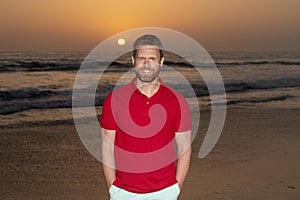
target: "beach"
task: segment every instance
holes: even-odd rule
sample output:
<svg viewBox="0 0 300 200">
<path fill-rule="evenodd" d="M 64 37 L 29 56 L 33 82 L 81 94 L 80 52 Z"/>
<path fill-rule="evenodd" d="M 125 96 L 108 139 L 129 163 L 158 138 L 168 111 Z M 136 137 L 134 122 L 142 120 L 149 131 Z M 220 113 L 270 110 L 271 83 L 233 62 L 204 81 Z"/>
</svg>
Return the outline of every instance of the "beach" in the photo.
<svg viewBox="0 0 300 200">
<path fill-rule="evenodd" d="M 300 149 L 300 137 L 299 133 L 300 127 L 300 108 L 299 104 L 287 106 L 293 102 L 281 101 L 281 106 L 274 106 L 271 102 L 255 106 L 245 104 L 228 107 L 225 125 L 221 137 L 212 152 L 202 160 L 197 157 L 203 138 L 206 133 L 210 117 L 210 111 L 201 111 L 201 117 L 199 131 L 193 143 L 193 150 L 190 170 L 179 199 L 197 200 L 202 199 L 278 199 L 300 199 L 300 161 L 299 157 Z M 1 174 L 1 186 L 0 193 L 1 199 L 80 199 L 108 199 L 108 194 L 102 169 L 101 163 L 97 160 L 85 149 L 78 136 L 73 122 L 71 120 L 52 123 L 27 123 L 9 126 L 2 126 L 0 130 Z"/>
<path fill-rule="evenodd" d="M 195 93 L 197 102 L 193 104 L 200 107 L 200 121 L 196 136 L 192 144 L 193 150 L 190 169 L 179 198 L 183 200 L 250 199 L 284 200 L 300 199 L 300 160 L 298 159 L 300 151 L 300 88 L 299 53 L 276 53 L 272 52 L 260 53 L 235 53 L 221 52 L 212 54 L 225 85 L 227 110 L 224 127 L 221 136 L 212 151 L 203 160 L 197 156 L 210 122 L 211 108 L 210 94 L 205 83 L 189 64 L 182 62 L 181 58 L 171 55 L 165 65 L 180 72 L 191 84 Z M 64 54 L 50 52 L 41 54 L 18 52 L 0 53 L 0 140 L 1 176 L 0 199 L 10 200 L 15 199 L 45 200 L 52 199 L 104 200 L 109 198 L 104 176 L 102 170 L 102 163 L 92 156 L 82 143 L 75 127 L 72 110 L 75 77 L 86 53 L 65 52 Z M 125 58 L 120 58 L 113 63 L 98 83 L 95 99 L 96 113 L 99 117 L 104 98 L 122 76 L 126 83 L 132 80 L 123 76 L 131 67 Z M 180 83 L 177 74 L 167 69 L 161 72 L 169 75 L 163 79 L 169 86 L 179 90 L 191 101 L 191 96 L 187 86 Z M 98 68 L 105 67 L 108 61 L 104 60 L 95 64 Z M 209 70 L 208 66 L 202 66 L 202 70 Z M 192 114 L 198 113 L 196 109 L 191 109 Z M 96 74 L 91 72 L 84 73 L 89 76 Z M 93 113 L 87 112 L 88 117 Z"/>
</svg>

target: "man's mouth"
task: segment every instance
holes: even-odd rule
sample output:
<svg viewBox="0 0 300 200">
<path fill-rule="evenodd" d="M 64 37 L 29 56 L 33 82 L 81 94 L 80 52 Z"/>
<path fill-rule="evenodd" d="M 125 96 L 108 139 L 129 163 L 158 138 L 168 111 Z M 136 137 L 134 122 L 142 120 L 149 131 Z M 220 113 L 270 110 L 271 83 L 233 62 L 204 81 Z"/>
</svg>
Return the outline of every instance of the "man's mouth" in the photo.
<svg viewBox="0 0 300 200">
<path fill-rule="evenodd" d="M 142 72 L 145 73 L 150 73 L 152 71 L 148 69 L 142 69 Z"/>
</svg>

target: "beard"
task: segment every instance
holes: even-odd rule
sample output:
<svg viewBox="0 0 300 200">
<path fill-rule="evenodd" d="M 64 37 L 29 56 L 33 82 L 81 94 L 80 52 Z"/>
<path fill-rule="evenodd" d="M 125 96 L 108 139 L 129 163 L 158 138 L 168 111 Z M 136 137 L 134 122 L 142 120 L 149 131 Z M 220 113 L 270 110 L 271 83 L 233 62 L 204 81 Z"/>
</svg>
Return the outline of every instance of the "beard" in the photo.
<svg viewBox="0 0 300 200">
<path fill-rule="evenodd" d="M 144 67 L 139 69 L 137 69 L 139 70 L 135 69 L 135 73 L 138 79 L 143 82 L 145 83 L 149 83 L 155 80 L 158 76 L 160 72 L 160 68 L 159 68 L 156 70 L 152 69 L 148 67 Z"/>
</svg>

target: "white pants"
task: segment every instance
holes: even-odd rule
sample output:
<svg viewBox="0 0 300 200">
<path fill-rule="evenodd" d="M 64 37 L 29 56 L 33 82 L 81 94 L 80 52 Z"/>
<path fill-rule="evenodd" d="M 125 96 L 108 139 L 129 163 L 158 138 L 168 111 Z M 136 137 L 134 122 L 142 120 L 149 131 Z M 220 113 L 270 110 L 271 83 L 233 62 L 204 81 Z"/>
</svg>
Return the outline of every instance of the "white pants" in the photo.
<svg viewBox="0 0 300 200">
<path fill-rule="evenodd" d="M 139 194 L 137 193 L 130 192 L 120 188 L 113 185 L 110 187 L 109 192 L 110 196 L 110 200 L 176 200 L 180 193 L 180 190 L 178 185 L 177 183 L 173 185 L 161 190 L 155 192 Z"/>
</svg>

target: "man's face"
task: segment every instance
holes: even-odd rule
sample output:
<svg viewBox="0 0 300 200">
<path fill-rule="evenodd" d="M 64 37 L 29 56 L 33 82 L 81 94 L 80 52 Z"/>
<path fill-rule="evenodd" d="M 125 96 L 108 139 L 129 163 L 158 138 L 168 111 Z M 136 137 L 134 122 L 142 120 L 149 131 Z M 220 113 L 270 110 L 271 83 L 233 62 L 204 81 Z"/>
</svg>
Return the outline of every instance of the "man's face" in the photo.
<svg viewBox="0 0 300 200">
<path fill-rule="evenodd" d="M 159 50 L 157 46 L 147 45 L 143 45 L 145 46 L 140 46 L 137 51 L 135 58 L 133 56 L 132 58 L 133 66 L 135 67 L 135 71 L 137 78 L 141 81 L 145 83 L 149 83 L 155 80 L 158 76 L 160 72 L 160 69 L 162 65 L 164 58 L 160 58 Z"/>
</svg>

